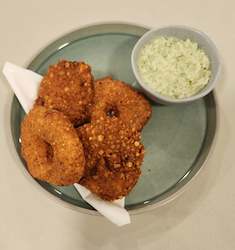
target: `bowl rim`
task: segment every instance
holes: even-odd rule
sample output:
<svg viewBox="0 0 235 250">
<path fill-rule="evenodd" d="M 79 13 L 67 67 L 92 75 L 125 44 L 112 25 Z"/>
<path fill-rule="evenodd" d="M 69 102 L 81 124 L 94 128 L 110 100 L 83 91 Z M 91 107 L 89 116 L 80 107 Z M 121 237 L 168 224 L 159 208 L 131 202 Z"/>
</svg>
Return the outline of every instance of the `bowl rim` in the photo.
<svg viewBox="0 0 235 250">
<path fill-rule="evenodd" d="M 157 98 L 158 101 L 159 99 L 159 103 L 177 104 L 189 102 L 196 100 L 205 96 L 211 92 L 215 87 L 219 79 L 221 72 L 221 62 L 220 57 L 217 46 L 211 38 L 204 32 L 200 30 L 190 26 L 182 25 L 167 25 L 162 27 L 153 28 L 148 31 L 138 40 L 133 49 L 131 55 L 131 61 L 132 69 L 140 87 L 149 94 L 153 97 Z M 156 32 L 160 30 L 166 30 L 172 28 L 178 30 L 185 30 L 193 33 L 199 36 L 210 46 L 215 57 L 218 63 L 218 68 L 214 75 L 213 81 L 206 87 L 197 93 L 195 95 L 184 98 L 178 99 L 165 96 L 151 89 L 142 79 L 138 70 L 137 62 L 136 62 L 135 58 L 137 55 L 137 51 L 141 49 L 144 45 L 150 41 L 149 36 Z"/>
</svg>

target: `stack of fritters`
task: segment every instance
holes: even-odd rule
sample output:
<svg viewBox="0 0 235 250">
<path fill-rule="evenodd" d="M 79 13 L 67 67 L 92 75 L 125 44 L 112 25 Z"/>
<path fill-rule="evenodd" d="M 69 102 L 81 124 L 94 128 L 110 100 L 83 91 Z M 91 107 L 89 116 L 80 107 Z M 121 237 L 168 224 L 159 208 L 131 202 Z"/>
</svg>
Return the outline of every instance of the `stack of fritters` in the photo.
<svg viewBox="0 0 235 250">
<path fill-rule="evenodd" d="M 36 178 L 58 185 L 68 185 L 78 182 L 105 200 L 114 200 L 127 195 L 137 182 L 141 172 L 140 167 L 144 157 L 144 148 L 141 142 L 140 132 L 151 115 L 151 107 L 146 99 L 132 88 L 123 82 L 107 77 L 94 82 L 90 67 L 82 62 L 72 62 L 63 60 L 49 68 L 40 85 L 38 97 L 33 108 L 23 121 L 21 130 L 22 154 L 27 163 L 30 173 Z"/>
</svg>

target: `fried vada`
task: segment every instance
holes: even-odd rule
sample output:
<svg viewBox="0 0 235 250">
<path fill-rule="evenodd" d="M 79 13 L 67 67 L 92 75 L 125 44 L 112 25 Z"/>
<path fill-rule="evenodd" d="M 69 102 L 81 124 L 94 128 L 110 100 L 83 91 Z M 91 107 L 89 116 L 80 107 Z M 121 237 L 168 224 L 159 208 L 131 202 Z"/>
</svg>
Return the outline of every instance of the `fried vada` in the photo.
<svg viewBox="0 0 235 250">
<path fill-rule="evenodd" d="M 85 173 L 80 183 L 102 198 L 108 200 L 114 200 L 126 195 L 135 185 L 141 173 L 140 167 L 144 157 L 144 147 L 140 141 L 140 133 L 136 131 L 130 131 L 128 127 L 123 122 L 116 118 L 112 120 L 106 119 L 106 120 L 102 117 L 94 123 L 84 125 L 77 130 L 80 138 L 83 144 L 86 161 Z"/>
<path fill-rule="evenodd" d="M 21 126 L 21 152 L 23 157 L 27 164 L 27 167 L 32 176 L 40 180 L 42 180 L 55 185 L 69 185 L 78 182 L 83 175 L 84 174 L 85 162 L 83 147 L 77 134 L 75 129 L 67 117 L 63 113 L 40 106 L 35 106 L 24 119 Z"/>
<path fill-rule="evenodd" d="M 60 111 L 69 117 L 70 121 L 77 126 L 89 120 L 90 116 L 90 109 L 93 102 L 94 92 L 93 76 L 92 75 L 90 66 L 82 62 L 75 62 L 63 60 L 58 63 L 50 66 L 47 73 L 43 78 L 39 88 L 38 98 L 35 104 L 44 106 L 48 108 L 53 109 Z"/>
<path fill-rule="evenodd" d="M 131 168 L 111 169 L 109 168 L 110 164 L 106 158 L 102 158 L 97 162 L 95 170 L 93 168 L 93 173 L 81 179 L 80 184 L 87 188 L 93 193 L 97 195 L 101 198 L 108 201 L 112 201 L 121 198 L 125 196 L 130 192 L 137 182 L 141 173 L 140 168 Z"/>
<path fill-rule="evenodd" d="M 135 131 L 136 132 L 131 131 L 124 123 L 117 119 L 112 120 L 106 119 L 106 121 L 101 117 L 100 119 L 93 123 L 83 125 L 83 126 L 77 129 L 78 134 L 84 148 L 84 152 L 86 157 L 86 161 L 87 169 L 91 168 L 95 165 L 96 159 L 103 157 L 107 158 L 112 166 L 112 167 L 116 169 L 123 166 L 135 167 L 139 168 L 143 160 L 144 154 L 144 146 L 140 141 L 141 137 L 139 132 Z"/>
<path fill-rule="evenodd" d="M 119 119 L 133 130 L 141 131 L 144 126 L 150 117 L 152 111 L 151 106 L 147 100 L 139 93 L 130 86 L 119 80 L 113 80 L 110 76 L 102 79 L 95 81 L 95 92 L 94 103 L 92 107 L 91 121 L 96 121 L 101 117 L 110 119 L 117 118 Z"/>
</svg>

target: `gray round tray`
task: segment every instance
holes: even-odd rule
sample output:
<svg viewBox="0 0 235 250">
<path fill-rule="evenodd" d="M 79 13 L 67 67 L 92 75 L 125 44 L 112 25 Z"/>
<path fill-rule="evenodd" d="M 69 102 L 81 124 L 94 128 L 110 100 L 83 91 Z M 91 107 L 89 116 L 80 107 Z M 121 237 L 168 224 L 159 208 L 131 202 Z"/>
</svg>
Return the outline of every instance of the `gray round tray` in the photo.
<svg viewBox="0 0 235 250">
<path fill-rule="evenodd" d="M 126 198 L 125 203 L 125 207 L 135 213 L 153 208 L 162 204 L 176 196 L 189 181 L 198 173 L 209 153 L 216 131 L 216 101 L 213 93 L 211 93 L 204 98 L 188 104 L 167 106 L 163 106 L 152 103 L 153 113 L 152 118 L 144 129 L 142 133 L 143 142 L 146 149 L 146 153 L 142 170 L 142 175 L 136 186 Z M 78 60 L 83 60 L 91 65 L 94 77 L 98 78 L 111 75 L 115 78 L 122 80 L 138 88 L 138 84 L 132 72 L 131 65 L 131 52 L 133 47 L 137 41 L 148 29 L 137 25 L 121 23 L 108 23 L 94 25 L 82 28 L 66 35 L 60 38 L 41 51 L 30 64 L 28 68 L 43 75 L 46 71 L 49 65 L 56 63 L 59 59 Z M 90 213 L 93 208 L 84 202 L 73 186 L 63 187 L 54 186 L 41 181 L 36 181 L 46 190 L 65 201 L 79 207 L 81 211 Z M 20 157 L 20 146 L 19 142 L 20 130 L 20 124 L 24 115 L 22 108 L 16 98 L 14 97 L 12 104 L 11 119 L 11 125 L 12 135 L 15 145 L 17 151 Z"/>
</svg>

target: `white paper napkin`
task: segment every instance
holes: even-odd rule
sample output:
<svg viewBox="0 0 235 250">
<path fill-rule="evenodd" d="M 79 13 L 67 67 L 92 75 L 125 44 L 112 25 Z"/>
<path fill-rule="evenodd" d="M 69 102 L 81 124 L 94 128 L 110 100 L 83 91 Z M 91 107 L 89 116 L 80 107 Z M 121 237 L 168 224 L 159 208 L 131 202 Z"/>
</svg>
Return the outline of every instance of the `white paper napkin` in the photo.
<svg viewBox="0 0 235 250">
<path fill-rule="evenodd" d="M 27 114 L 32 107 L 35 99 L 36 99 L 39 85 L 41 80 L 42 80 L 42 76 L 34 72 L 18 66 L 8 62 L 6 62 L 3 69 L 3 73 L 8 81 L 13 91 L 17 97 L 22 106 Z M 127 211 L 124 207 L 124 198 L 113 202 L 104 201 L 84 187 L 78 184 L 73 185 L 80 194 L 84 200 L 92 206 L 104 216 L 109 220 L 118 226 L 122 226 L 130 223 L 130 217 Z"/>
</svg>

